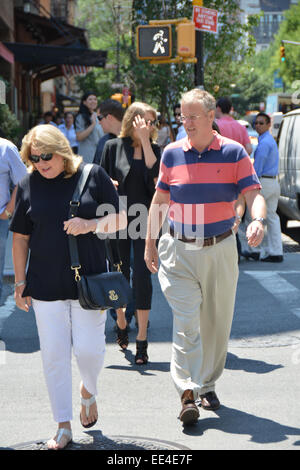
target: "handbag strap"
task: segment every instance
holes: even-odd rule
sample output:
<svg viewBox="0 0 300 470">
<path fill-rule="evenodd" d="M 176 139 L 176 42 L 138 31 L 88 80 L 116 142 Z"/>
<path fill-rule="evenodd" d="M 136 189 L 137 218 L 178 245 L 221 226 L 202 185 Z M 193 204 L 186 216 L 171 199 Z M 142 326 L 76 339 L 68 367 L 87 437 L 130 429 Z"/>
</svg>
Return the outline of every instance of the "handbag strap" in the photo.
<svg viewBox="0 0 300 470">
<path fill-rule="evenodd" d="M 70 218 L 76 217 L 78 212 L 78 208 L 80 204 L 81 195 L 85 186 L 88 177 L 92 168 L 93 164 L 84 164 L 83 168 L 71 200 L 70 202 L 69 217 Z M 75 280 L 78 281 L 80 280 L 79 270 L 81 267 L 80 263 L 76 236 L 70 234 L 68 237 L 69 248 L 71 261 L 71 269 L 75 271 Z"/>
<path fill-rule="evenodd" d="M 87 180 L 91 170 L 93 166 L 92 164 L 85 164 L 83 168 L 71 200 L 70 203 L 69 218 L 76 217 L 78 212 L 78 208 L 80 204 L 81 196 Z M 80 280 L 79 270 L 81 267 L 79 259 L 77 240 L 76 236 L 70 234 L 68 237 L 69 248 L 71 261 L 71 269 L 75 271 L 75 280 L 78 281 Z M 106 255 L 110 262 L 114 270 L 121 271 L 120 267 L 122 263 L 120 257 L 118 243 L 111 244 L 108 237 L 105 241 L 105 245 Z"/>
</svg>

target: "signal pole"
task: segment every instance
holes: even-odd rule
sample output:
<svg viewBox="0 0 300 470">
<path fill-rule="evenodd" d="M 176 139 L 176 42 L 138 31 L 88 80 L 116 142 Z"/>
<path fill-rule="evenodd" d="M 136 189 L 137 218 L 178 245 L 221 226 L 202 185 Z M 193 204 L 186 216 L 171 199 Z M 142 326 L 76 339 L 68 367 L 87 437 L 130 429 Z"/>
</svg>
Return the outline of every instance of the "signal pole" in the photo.
<svg viewBox="0 0 300 470">
<path fill-rule="evenodd" d="M 195 86 L 198 88 L 204 89 L 204 35 L 203 31 L 197 30 L 196 31 L 196 53 L 195 55 L 197 59 L 197 61 L 194 68 L 195 80 Z M 193 0 L 193 6 L 203 6 L 203 0 Z"/>
<path fill-rule="evenodd" d="M 195 86 L 198 88 L 204 89 L 204 33 L 201 31 L 196 30 L 196 55 L 197 61 L 195 65 Z"/>
</svg>

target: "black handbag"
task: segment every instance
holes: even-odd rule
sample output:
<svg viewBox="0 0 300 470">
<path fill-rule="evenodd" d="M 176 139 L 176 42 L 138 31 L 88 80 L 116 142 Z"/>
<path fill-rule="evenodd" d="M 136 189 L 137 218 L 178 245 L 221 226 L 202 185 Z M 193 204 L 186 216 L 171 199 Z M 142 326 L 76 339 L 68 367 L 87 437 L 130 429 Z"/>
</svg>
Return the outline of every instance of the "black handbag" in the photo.
<svg viewBox="0 0 300 470">
<path fill-rule="evenodd" d="M 113 271 L 96 274 L 88 274 L 82 275 L 79 271 L 81 267 L 79 257 L 76 236 L 72 235 L 68 235 L 69 246 L 71 261 L 71 268 L 75 273 L 75 279 L 77 286 L 79 303 L 83 309 L 94 310 L 105 310 L 109 308 L 117 309 L 125 306 L 132 300 L 132 293 L 131 288 L 127 280 L 121 271 L 121 263 L 117 243 L 112 247 L 108 237 L 105 241 L 106 258 L 110 261 L 111 268 Z M 87 163 L 83 168 L 81 175 L 71 201 L 70 206 L 69 217 L 76 217 L 81 195 L 91 169 L 93 165 Z"/>
</svg>

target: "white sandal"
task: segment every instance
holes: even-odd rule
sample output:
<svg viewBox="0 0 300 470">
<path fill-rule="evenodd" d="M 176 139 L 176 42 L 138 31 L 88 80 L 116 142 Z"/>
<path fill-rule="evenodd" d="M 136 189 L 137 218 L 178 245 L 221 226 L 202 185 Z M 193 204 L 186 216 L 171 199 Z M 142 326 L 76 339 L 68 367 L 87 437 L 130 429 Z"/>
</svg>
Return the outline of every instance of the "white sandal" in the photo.
<svg viewBox="0 0 300 470">
<path fill-rule="evenodd" d="M 68 444 L 72 441 L 72 431 L 66 428 L 59 428 L 57 433 L 53 440 L 55 440 L 58 445 L 60 441 L 64 435 L 68 437 L 69 438 L 66 444 L 63 448 L 59 448 L 56 450 L 61 450 L 65 449 Z M 52 448 L 47 447 L 50 449 Z"/>
<path fill-rule="evenodd" d="M 81 404 L 85 406 L 86 408 L 86 416 L 88 419 L 89 415 L 89 412 L 90 406 L 96 402 L 96 400 L 95 396 L 93 396 L 88 399 L 83 399 L 85 398 L 81 397 Z M 94 421 L 86 425 L 82 424 L 81 413 L 80 414 L 80 419 L 81 423 L 84 428 L 89 428 L 95 425 L 97 421 L 97 419 Z"/>
</svg>

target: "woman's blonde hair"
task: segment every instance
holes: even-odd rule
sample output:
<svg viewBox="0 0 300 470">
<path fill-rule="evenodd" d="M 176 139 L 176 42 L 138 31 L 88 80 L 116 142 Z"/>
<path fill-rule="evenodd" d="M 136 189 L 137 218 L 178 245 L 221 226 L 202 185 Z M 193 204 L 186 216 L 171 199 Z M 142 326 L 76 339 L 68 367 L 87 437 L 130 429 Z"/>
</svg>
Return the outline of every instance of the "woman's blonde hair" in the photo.
<svg viewBox="0 0 300 470">
<path fill-rule="evenodd" d="M 34 165 L 29 159 L 31 152 L 31 147 L 34 146 L 34 148 L 44 154 L 52 153 L 60 155 L 64 159 L 65 177 L 66 178 L 70 177 L 77 172 L 79 166 L 83 158 L 73 153 L 68 140 L 58 128 L 50 124 L 42 124 L 34 127 L 24 136 L 20 152 L 22 159 L 27 166 L 29 172 L 33 172 L 35 169 Z"/>
<path fill-rule="evenodd" d="M 122 121 L 121 131 L 120 132 L 119 137 L 130 137 L 134 140 L 133 135 L 134 129 L 133 123 L 136 116 L 139 115 L 143 118 L 147 112 L 152 113 L 154 120 L 157 120 L 157 113 L 155 109 L 151 106 L 145 103 L 141 102 L 135 102 L 130 105 L 126 111 Z M 151 126 L 150 138 L 155 142 L 157 137 L 157 130 L 156 126 Z"/>
</svg>

